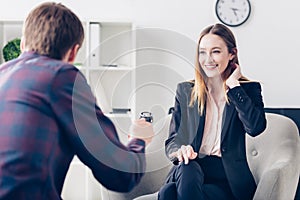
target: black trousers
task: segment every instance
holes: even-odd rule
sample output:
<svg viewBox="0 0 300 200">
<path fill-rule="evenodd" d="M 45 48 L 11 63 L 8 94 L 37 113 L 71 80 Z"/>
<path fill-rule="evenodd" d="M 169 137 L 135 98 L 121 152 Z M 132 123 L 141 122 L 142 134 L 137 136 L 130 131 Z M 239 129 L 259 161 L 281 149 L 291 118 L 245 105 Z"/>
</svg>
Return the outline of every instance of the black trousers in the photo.
<svg viewBox="0 0 300 200">
<path fill-rule="evenodd" d="M 188 166 L 182 163 L 172 169 L 169 174 L 166 183 L 160 190 L 158 196 L 158 200 L 194 200 L 234 200 L 235 198 L 232 193 L 226 176 L 222 162 L 220 157 L 215 156 L 207 156 L 203 158 L 198 158 L 194 160 L 190 160 Z"/>
</svg>

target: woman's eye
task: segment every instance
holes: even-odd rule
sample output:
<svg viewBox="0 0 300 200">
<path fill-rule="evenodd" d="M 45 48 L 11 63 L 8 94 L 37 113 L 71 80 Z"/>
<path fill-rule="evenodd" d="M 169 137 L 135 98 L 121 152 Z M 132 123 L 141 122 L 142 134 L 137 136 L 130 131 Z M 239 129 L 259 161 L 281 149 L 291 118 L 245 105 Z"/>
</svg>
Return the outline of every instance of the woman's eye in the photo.
<svg viewBox="0 0 300 200">
<path fill-rule="evenodd" d="M 221 53 L 220 50 L 215 50 L 211 53 L 217 54 Z"/>
<path fill-rule="evenodd" d="M 207 53 L 204 51 L 199 51 L 200 56 L 201 55 L 205 55 Z"/>
</svg>

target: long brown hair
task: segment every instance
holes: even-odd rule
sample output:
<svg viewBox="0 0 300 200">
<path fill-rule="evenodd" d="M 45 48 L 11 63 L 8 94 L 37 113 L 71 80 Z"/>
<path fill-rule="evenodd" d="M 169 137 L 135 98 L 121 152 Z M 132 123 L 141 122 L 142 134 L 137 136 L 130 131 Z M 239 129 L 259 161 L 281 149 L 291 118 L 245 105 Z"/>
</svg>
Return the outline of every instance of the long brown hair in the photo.
<svg viewBox="0 0 300 200">
<path fill-rule="evenodd" d="M 194 84 L 191 95 L 191 100 L 189 105 L 192 106 L 197 102 L 199 112 L 202 116 L 205 105 L 207 98 L 208 91 L 206 83 L 207 77 L 202 68 L 199 62 L 199 46 L 202 38 L 207 34 L 213 34 L 217 35 L 222 38 L 225 43 L 227 47 L 229 52 L 235 55 L 233 59 L 229 62 L 225 70 L 221 75 L 224 82 L 224 94 L 226 89 L 225 85 L 225 81 L 230 75 L 234 69 L 232 67 L 234 63 L 239 64 L 237 52 L 237 47 L 235 38 L 232 32 L 229 28 L 222 24 L 215 24 L 209 26 L 203 30 L 200 34 L 198 42 L 196 55 L 195 66 L 195 80 L 192 81 Z M 239 79 L 239 81 L 248 81 L 248 79 L 244 76 Z"/>
</svg>

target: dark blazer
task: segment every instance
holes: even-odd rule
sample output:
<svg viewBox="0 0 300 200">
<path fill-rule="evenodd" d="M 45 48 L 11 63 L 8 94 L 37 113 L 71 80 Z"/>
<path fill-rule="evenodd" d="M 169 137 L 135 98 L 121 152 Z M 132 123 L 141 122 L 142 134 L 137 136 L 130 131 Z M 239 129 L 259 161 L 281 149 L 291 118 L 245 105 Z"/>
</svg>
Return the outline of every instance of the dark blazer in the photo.
<svg viewBox="0 0 300 200">
<path fill-rule="evenodd" d="M 257 136 L 266 129 L 266 121 L 263 102 L 261 92 L 261 85 L 257 82 L 246 82 L 248 83 L 243 83 L 239 86 L 229 90 L 227 94 L 228 95 L 229 103 L 225 106 L 222 123 L 221 144 L 222 162 L 232 190 L 235 196 L 239 199 L 252 199 L 256 188 L 256 184 L 248 166 L 246 158 L 245 139 L 245 135 L 246 133 L 252 136 Z M 167 156 L 179 149 L 181 145 L 186 145 L 190 144 L 193 148 L 195 152 L 199 152 L 202 140 L 205 123 L 205 110 L 202 116 L 199 115 L 197 102 L 193 107 L 189 106 L 191 91 L 194 84 L 195 83 L 189 82 L 178 83 L 176 94 L 174 110 L 171 121 L 169 136 L 165 143 L 165 147 Z M 169 157 L 172 162 L 176 165 L 178 162 L 175 158 Z"/>
</svg>

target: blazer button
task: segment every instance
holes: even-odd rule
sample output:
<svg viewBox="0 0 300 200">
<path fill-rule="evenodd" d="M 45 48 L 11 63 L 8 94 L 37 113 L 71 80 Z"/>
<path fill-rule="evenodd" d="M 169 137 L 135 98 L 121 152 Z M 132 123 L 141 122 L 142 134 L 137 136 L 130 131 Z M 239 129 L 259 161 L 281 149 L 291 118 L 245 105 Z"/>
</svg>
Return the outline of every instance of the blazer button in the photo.
<svg viewBox="0 0 300 200">
<path fill-rule="evenodd" d="M 222 152 L 226 152 L 226 148 L 224 147 L 222 147 L 221 150 Z"/>
</svg>

